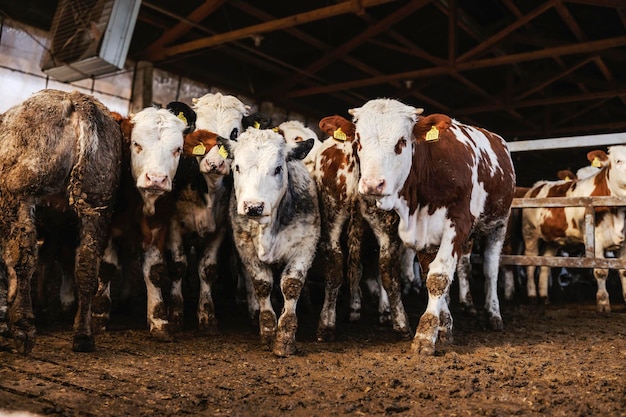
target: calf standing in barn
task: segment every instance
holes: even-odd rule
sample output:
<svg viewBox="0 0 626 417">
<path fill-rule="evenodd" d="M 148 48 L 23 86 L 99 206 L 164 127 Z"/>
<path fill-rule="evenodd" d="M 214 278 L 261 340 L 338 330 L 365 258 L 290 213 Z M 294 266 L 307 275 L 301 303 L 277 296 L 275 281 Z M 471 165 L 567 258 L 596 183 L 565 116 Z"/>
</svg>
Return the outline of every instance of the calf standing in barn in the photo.
<svg viewBox="0 0 626 417">
<path fill-rule="evenodd" d="M 248 128 L 231 145 L 233 160 L 234 192 L 231 198 L 230 213 L 235 244 L 246 272 L 251 279 L 260 305 L 259 323 L 261 342 L 273 346 L 273 353 L 278 356 L 287 356 L 296 352 L 295 341 L 297 326 L 296 306 L 308 272 L 314 258 L 320 231 L 320 218 L 315 185 L 302 161 L 314 144 L 311 139 L 295 144 L 288 144 L 282 135 L 272 130 Z M 280 268 L 280 287 L 285 301 L 278 322 L 270 299 L 274 280 L 273 267 Z"/>
<path fill-rule="evenodd" d="M 398 217 L 395 213 L 377 209 L 371 197 L 359 195 L 357 188 L 359 179 L 359 166 L 353 149 L 355 128 L 353 123 L 340 116 L 330 116 L 322 119 L 319 123 L 320 129 L 330 136 L 322 145 L 317 155 L 314 175 L 318 188 L 322 221 L 322 236 L 320 242 L 320 253 L 325 263 L 325 296 L 317 332 L 319 340 L 331 340 L 335 338 L 336 320 L 336 303 L 343 277 L 344 266 L 341 233 L 347 222 L 347 278 L 350 288 L 350 319 L 354 321 L 360 319 L 361 307 L 361 251 L 363 236 L 363 220 L 371 227 L 379 248 L 378 265 L 379 269 L 374 277 L 368 277 L 376 282 L 370 286 L 379 292 L 379 319 L 383 322 L 390 319 L 395 332 L 403 338 L 410 337 L 411 331 L 401 300 L 400 281 L 396 279 L 400 274 L 411 275 L 408 280 L 413 280 L 414 276 L 413 266 L 414 252 L 408 248 L 404 251 L 397 232 Z"/>
<path fill-rule="evenodd" d="M 348 112 L 354 117 L 361 169 L 359 192 L 376 197 L 379 208 L 396 211 L 400 217 L 398 231 L 403 242 L 417 251 L 438 246 L 434 260 L 430 263 L 426 283 L 429 297 L 426 310 L 420 319 L 412 347 L 418 354 L 433 354 L 438 335 L 445 340 L 452 334 L 452 320 L 446 299 L 459 257 L 468 252 L 467 243 L 472 236 L 484 238 L 484 271 L 486 283 L 486 307 L 491 328 L 498 330 L 503 328 L 497 293 L 497 282 L 499 262 L 515 186 L 515 175 L 510 155 L 505 142 L 501 137 L 486 130 L 462 124 L 443 115 L 433 115 L 417 118 L 422 111 L 392 99 L 376 99 Z"/>
<path fill-rule="evenodd" d="M 550 208 L 523 208 L 522 226 L 525 248 L 525 255 L 539 255 L 539 246 L 541 241 L 545 242 L 544 256 L 554 256 L 558 248 L 564 245 L 584 243 L 585 223 L 585 207 L 554 207 Z M 608 159 L 600 170 L 588 177 L 572 181 L 539 181 L 526 193 L 525 198 L 611 196 L 626 197 L 626 146 L 609 146 Z M 606 251 L 621 249 L 620 259 L 625 259 L 626 255 L 624 228 L 626 209 L 622 207 L 595 207 L 595 258 L 604 258 Z M 544 303 L 548 303 L 548 291 L 549 267 L 540 267 L 538 292 L 534 278 L 536 266 L 527 266 L 527 285 L 528 295 L 531 300 L 536 300 L 538 295 Z M 609 295 L 606 289 L 606 281 L 609 269 L 595 268 L 593 272 L 597 283 L 596 301 L 598 312 L 611 312 Z M 619 270 L 624 297 L 626 300 L 626 270 Z"/>
<path fill-rule="evenodd" d="M 265 127 L 269 121 L 259 113 L 250 114 L 250 108 L 234 96 L 217 93 L 210 93 L 198 98 L 193 98 L 193 109 L 195 113 L 195 124 L 198 130 L 185 138 L 185 154 L 193 157 L 182 159 L 177 176 L 180 190 L 176 203 L 176 211 L 172 219 L 172 226 L 169 246 L 171 250 L 175 272 L 172 284 L 172 321 L 180 327 L 183 311 L 182 278 L 188 267 L 188 254 L 192 245 L 198 253 L 197 272 L 200 283 L 197 313 L 199 329 L 206 334 L 214 334 L 218 332 L 212 288 L 218 277 L 218 256 L 224 240 L 230 233 L 228 217 L 228 206 L 232 189 L 232 179 L 230 175 L 231 159 L 227 150 L 230 140 L 235 140 L 245 128 L 255 124 Z M 255 298 L 248 296 L 248 302 L 252 318 L 258 314 L 258 304 Z"/>
<path fill-rule="evenodd" d="M 112 237 L 105 252 L 104 264 L 101 270 L 97 298 L 97 308 L 94 315 L 98 322 L 98 327 L 103 327 L 107 323 L 110 306 L 110 272 L 119 267 L 118 259 L 119 247 L 132 251 L 137 247 L 141 254 L 142 270 L 147 292 L 147 316 L 151 336 L 160 340 L 171 340 L 168 317 L 168 310 L 163 295 L 163 288 L 167 288 L 170 281 L 166 252 L 169 237 L 170 223 L 175 211 L 176 192 L 174 179 L 182 152 L 184 143 L 183 132 L 187 127 L 185 122 L 166 109 L 146 108 L 133 116 L 130 120 L 124 118 L 120 122 L 125 132 L 122 163 L 122 179 L 112 224 Z"/>
<path fill-rule="evenodd" d="M 78 306 L 74 322 L 73 351 L 92 351 L 95 347 L 91 324 L 91 309 L 93 297 L 97 287 L 97 277 L 100 260 L 108 238 L 115 193 L 119 182 L 122 137 L 120 128 L 106 108 L 93 97 L 77 92 L 65 92 L 54 90 L 42 90 L 2 115 L 0 129 L 0 233 L 0 246 L 10 283 L 8 297 L 10 305 L 8 317 L 12 335 L 19 350 L 26 353 L 34 347 L 35 331 L 30 294 L 30 282 L 37 263 L 37 235 L 33 215 L 39 200 L 55 194 L 60 195 L 78 219 L 79 233 L 74 269 L 78 300 Z"/>
</svg>

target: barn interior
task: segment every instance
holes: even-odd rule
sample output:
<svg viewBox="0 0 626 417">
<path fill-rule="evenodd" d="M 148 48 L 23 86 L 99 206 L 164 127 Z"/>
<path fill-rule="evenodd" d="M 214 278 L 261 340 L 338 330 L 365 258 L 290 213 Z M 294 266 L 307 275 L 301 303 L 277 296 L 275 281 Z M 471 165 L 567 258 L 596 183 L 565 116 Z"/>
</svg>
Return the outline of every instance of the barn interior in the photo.
<svg viewBox="0 0 626 417">
<path fill-rule="evenodd" d="M 555 179 L 558 169 L 575 170 L 588 164 L 585 153 L 594 149 L 605 149 L 607 133 L 613 142 L 626 142 L 626 83 L 626 3 L 622 0 L 433 0 L 257 1 L 237 0 L 141 1 L 128 38 L 127 61 L 146 62 L 175 74 L 208 83 L 251 98 L 258 102 L 269 102 L 305 116 L 313 126 L 323 117 L 335 113 L 349 118 L 347 110 L 374 98 L 389 97 L 425 109 L 425 113 L 445 113 L 465 123 L 481 126 L 500 134 L 509 142 L 564 138 L 560 148 L 547 150 L 531 146 L 513 154 L 519 185 L 528 186 L 538 179 Z M 79 36 L 99 36 L 91 22 L 79 14 L 108 6 L 115 1 L 95 0 L 68 1 L 60 0 L 0 0 L 0 17 L 53 33 L 55 14 L 62 6 L 74 12 L 74 23 L 67 26 L 66 43 Z M 568 146 L 568 138 L 584 136 L 583 145 Z M 125 27 L 115 29 L 123 34 Z"/>
</svg>

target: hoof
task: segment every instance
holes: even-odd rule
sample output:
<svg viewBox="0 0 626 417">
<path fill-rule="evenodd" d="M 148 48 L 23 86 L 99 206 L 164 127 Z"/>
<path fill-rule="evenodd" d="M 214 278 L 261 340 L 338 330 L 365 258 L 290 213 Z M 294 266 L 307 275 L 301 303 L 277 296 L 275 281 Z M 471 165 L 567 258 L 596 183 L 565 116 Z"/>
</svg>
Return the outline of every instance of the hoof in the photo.
<svg viewBox="0 0 626 417">
<path fill-rule="evenodd" d="M 93 335 L 87 335 L 82 334 L 78 335 L 74 335 L 73 339 L 72 350 L 75 352 L 93 352 L 95 349 L 95 344 Z"/>
<path fill-rule="evenodd" d="M 412 339 L 413 335 L 411 331 L 409 330 L 393 330 L 395 331 L 396 339 L 399 341 L 408 341 Z"/>
<path fill-rule="evenodd" d="M 379 316 L 379 324 L 386 325 L 391 323 L 392 321 L 390 312 L 386 311 Z"/>
<path fill-rule="evenodd" d="M 413 342 L 411 347 L 412 351 L 421 356 L 434 356 L 435 352 L 435 348 L 434 344 L 426 340 L 420 339 Z"/>
<path fill-rule="evenodd" d="M 296 353 L 296 349 L 295 342 L 291 341 L 287 341 L 283 342 L 276 340 L 273 351 L 274 355 L 278 357 L 286 357 L 292 355 Z"/>
<path fill-rule="evenodd" d="M 219 330 L 218 329 L 217 324 L 209 324 L 205 323 L 199 325 L 199 333 L 204 336 L 216 336 L 220 334 Z"/>
<path fill-rule="evenodd" d="M 610 305 L 606 304 L 600 305 L 599 303 L 597 306 L 597 312 L 600 313 L 611 313 L 611 309 Z"/>
<path fill-rule="evenodd" d="M 108 316 L 100 315 L 92 315 L 91 324 L 92 332 L 95 334 L 100 334 L 104 333 L 107 329 L 108 324 L 109 322 L 109 318 Z"/>
<path fill-rule="evenodd" d="M 439 342 L 445 345 L 449 345 L 453 344 L 454 340 L 454 336 L 452 332 L 447 332 L 440 331 L 438 335 L 438 338 Z"/>
<path fill-rule="evenodd" d="M 539 303 L 543 305 L 549 305 L 550 303 L 549 298 L 547 297 L 542 296 L 540 297 L 539 298 Z"/>
<path fill-rule="evenodd" d="M 12 337 L 14 341 L 15 346 L 18 352 L 24 354 L 29 354 L 32 350 L 35 344 L 36 332 L 33 327 L 33 329 L 25 330 L 16 329 L 12 331 Z"/>
<path fill-rule="evenodd" d="M 499 317 L 493 316 L 489 318 L 488 323 L 489 328 L 494 331 L 500 331 L 504 330 L 504 326 L 503 321 L 501 317 Z"/>
<path fill-rule="evenodd" d="M 11 333 L 8 325 L 4 322 L 0 322 L 0 336 L 5 337 L 7 338 L 11 336 Z"/>
<path fill-rule="evenodd" d="M 360 310 L 358 311 L 351 311 L 349 317 L 349 321 L 352 322 L 356 322 L 360 320 L 361 316 Z"/>
<path fill-rule="evenodd" d="M 160 330 L 154 329 L 150 331 L 150 337 L 155 340 L 161 342 L 170 342 L 174 341 L 174 337 L 169 332 L 165 330 Z"/>
<path fill-rule="evenodd" d="M 335 328 L 325 327 L 319 327 L 317 333 L 317 338 L 318 342 L 331 342 L 335 341 Z"/>
<path fill-rule="evenodd" d="M 478 312 L 476 308 L 473 304 L 462 304 L 461 307 L 464 315 L 468 316 L 469 317 L 476 317 L 478 316 Z"/>
</svg>

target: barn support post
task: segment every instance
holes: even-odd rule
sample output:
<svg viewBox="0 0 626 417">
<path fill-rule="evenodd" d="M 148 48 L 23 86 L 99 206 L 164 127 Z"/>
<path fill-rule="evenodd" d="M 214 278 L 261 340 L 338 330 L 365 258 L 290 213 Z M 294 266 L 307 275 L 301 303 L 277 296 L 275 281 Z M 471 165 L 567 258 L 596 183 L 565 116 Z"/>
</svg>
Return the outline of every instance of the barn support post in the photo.
<svg viewBox="0 0 626 417">
<path fill-rule="evenodd" d="M 153 99 L 153 67 L 152 63 L 145 61 L 136 62 L 131 95 L 130 108 L 129 113 L 136 113 L 152 105 Z"/>
</svg>

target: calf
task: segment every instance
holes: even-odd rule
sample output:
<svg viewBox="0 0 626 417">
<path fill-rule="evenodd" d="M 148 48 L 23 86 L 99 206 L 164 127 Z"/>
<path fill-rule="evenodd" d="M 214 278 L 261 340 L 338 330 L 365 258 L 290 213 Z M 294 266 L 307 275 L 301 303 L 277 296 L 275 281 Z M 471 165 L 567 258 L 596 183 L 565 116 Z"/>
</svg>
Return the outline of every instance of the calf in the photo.
<svg viewBox="0 0 626 417">
<path fill-rule="evenodd" d="M 585 207 L 555 207 L 553 208 L 523 208 L 522 228 L 526 255 L 540 255 L 539 245 L 541 241 L 545 242 L 544 256 L 554 256 L 558 248 L 566 245 L 584 243 Z M 591 176 L 573 181 L 539 181 L 526 193 L 525 198 L 546 197 L 568 197 L 611 196 L 626 197 L 626 146 L 609 146 L 608 159 L 604 167 Z M 626 209 L 622 207 L 595 207 L 595 258 L 603 258 L 606 251 L 620 249 L 622 260 L 626 255 L 624 244 L 624 230 Z M 538 296 L 548 304 L 548 289 L 549 267 L 540 267 L 538 292 L 534 281 L 535 266 L 527 266 L 527 291 L 531 301 Z M 598 312 L 610 312 L 609 294 L 606 290 L 607 269 L 595 268 L 593 272 L 597 283 L 596 301 Z M 626 270 L 619 270 L 620 277 L 626 300 Z"/>
<path fill-rule="evenodd" d="M 336 300 L 344 276 L 337 271 L 343 271 L 343 254 L 340 239 L 344 225 L 348 222 L 348 252 L 347 279 L 350 286 L 351 298 L 351 320 L 358 320 L 360 316 L 361 243 L 363 238 L 362 220 L 366 221 L 374 233 L 379 247 L 379 267 L 378 282 L 374 287 L 380 288 L 379 309 L 382 318 L 391 314 L 393 328 L 402 337 L 410 337 L 411 332 L 402 304 L 399 282 L 396 278 L 401 274 L 401 265 L 407 265 L 407 262 L 401 262 L 403 248 L 397 233 L 398 216 L 394 213 L 376 209 L 373 199 L 358 194 L 357 187 L 359 176 L 359 167 L 353 150 L 355 125 L 341 116 L 330 116 L 321 120 L 319 124 L 321 130 L 331 136 L 323 144 L 316 157 L 316 166 L 314 174 L 319 191 L 322 222 L 322 236 L 320 242 L 320 254 L 325 264 L 325 298 L 317 331 L 319 340 L 331 340 L 335 337 L 336 317 Z M 403 254 L 411 259 L 408 266 L 413 274 L 412 261 L 415 253 L 407 252 Z"/>
<path fill-rule="evenodd" d="M 227 150 L 230 140 L 235 140 L 244 129 L 251 126 L 266 128 L 270 121 L 260 113 L 250 113 L 250 106 L 246 105 L 236 97 L 219 93 L 210 93 L 198 98 L 193 99 L 193 109 L 197 116 L 196 125 L 199 130 L 216 134 L 211 145 L 204 143 L 202 152 L 196 149 L 197 144 L 190 138 L 195 149 L 197 161 L 193 168 L 195 177 L 200 181 L 187 187 L 179 197 L 177 214 L 173 219 L 173 233 L 170 245 L 178 274 L 173 285 L 173 298 L 182 302 L 181 281 L 182 273 L 188 266 L 186 250 L 183 243 L 191 238 L 196 240 L 200 256 L 198 262 L 198 274 L 200 281 L 198 312 L 199 327 L 204 333 L 213 334 L 217 332 L 217 325 L 212 297 L 212 286 L 217 278 L 218 252 L 230 230 L 227 219 L 228 203 L 232 189 L 232 181 L 230 173 L 231 158 Z M 252 285 L 241 269 L 240 261 L 234 260 L 234 269 L 237 269 L 240 287 L 246 290 L 250 317 L 254 320 L 258 314 L 259 306 L 253 292 Z"/>
<path fill-rule="evenodd" d="M 122 163 L 122 179 L 118 194 L 118 200 L 112 225 L 112 237 L 106 250 L 97 293 L 98 305 L 94 312 L 99 328 L 104 327 L 109 315 L 111 271 L 119 268 L 118 258 L 119 250 L 140 253 L 142 273 L 147 290 L 147 318 L 151 336 L 159 340 L 171 340 L 167 309 L 162 289 L 170 283 L 166 254 L 171 219 L 174 215 L 177 190 L 174 180 L 184 145 L 183 131 L 187 128 L 186 123 L 166 109 L 146 108 L 130 118 L 119 120 L 125 132 Z"/>
<path fill-rule="evenodd" d="M 260 307 L 259 322 L 261 342 L 273 345 L 273 353 L 278 356 L 286 356 L 294 353 L 297 324 L 296 307 L 306 276 L 314 258 L 320 231 L 320 218 L 315 185 L 301 160 L 307 155 L 313 144 L 311 139 L 295 144 L 287 144 L 283 136 L 274 131 L 249 128 L 230 146 L 233 156 L 234 193 L 231 198 L 229 215 L 231 220 L 235 245 L 240 256 L 246 273 L 251 278 Z M 271 293 L 273 286 L 273 266 L 280 269 L 280 287 L 285 300 L 278 322 L 271 301 Z"/>
<path fill-rule="evenodd" d="M 600 150 L 595 150 L 587 153 L 587 158 L 590 163 L 590 165 L 580 168 L 576 173 L 576 177 L 579 179 L 583 179 L 593 175 L 597 173 L 603 167 L 607 165 L 608 161 L 608 155 L 604 151 Z"/>
<path fill-rule="evenodd" d="M 429 298 L 426 310 L 420 319 L 412 347 L 416 353 L 433 355 L 438 335 L 444 339 L 452 333 L 452 320 L 446 299 L 459 258 L 470 252 L 467 243 L 471 237 L 484 238 L 484 270 L 486 282 L 486 307 L 491 328 L 503 329 L 497 293 L 497 282 L 500 253 L 503 245 L 515 183 L 515 173 L 505 141 L 499 136 L 483 129 L 462 124 L 444 115 L 432 115 L 417 119 L 422 110 L 391 99 L 370 100 L 362 107 L 350 110 L 356 124 L 357 151 L 361 166 L 359 193 L 376 197 L 378 207 L 388 210 L 395 210 L 400 216 L 398 231 L 403 242 L 418 251 L 437 246 L 436 256 L 429 266 L 426 282 Z"/>
<path fill-rule="evenodd" d="M 109 235 L 109 226 L 119 179 L 122 136 L 120 129 L 108 110 L 94 97 L 77 92 L 65 92 L 54 90 L 41 90 L 22 103 L 11 108 L 0 117 L 0 245 L 10 284 L 8 297 L 10 305 L 8 316 L 12 334 L 19 351 L 28 352 L 34 347 L 35 331 L 30 294 L 30 282 L 37 263 L 37 234 L 33 217 L 38 201 L 54 194 L 64 194 L 64 202 L 77 218 L 79 233 L 75 259 L 75 277 L 78 303 L 74 324 L 73 351 L 92 351 L 95 347 L 90 317 L 93 296 L 97 287 L 97 275 L 101 257 Z"/>
</svg>

